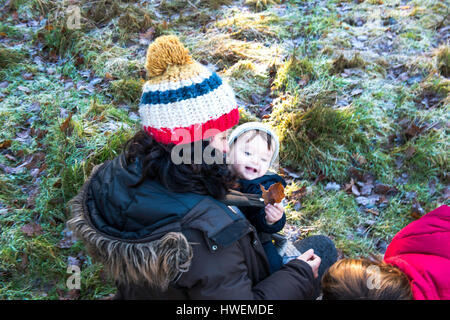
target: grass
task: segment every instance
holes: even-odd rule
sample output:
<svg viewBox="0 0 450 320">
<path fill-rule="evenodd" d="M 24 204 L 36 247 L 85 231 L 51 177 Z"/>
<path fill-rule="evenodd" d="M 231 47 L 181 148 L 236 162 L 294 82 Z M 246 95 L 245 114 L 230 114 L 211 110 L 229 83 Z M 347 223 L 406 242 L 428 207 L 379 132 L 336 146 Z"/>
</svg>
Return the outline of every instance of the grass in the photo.
<svg viewBox="0 0 450 320">
<path fill-rule="evenodd" d="M 242 122 L 260 120 L 271 124 L 281 136 L 280 165 L 295 174 L 283 174 L 288 182 L 286 208 L 288 223 L 299 230 L 299 235 L 325 234 L 333 238 L 342 257 L 357 257 L 383 253 L 387 244 L 398 231 L 415 218 L 411 215 L 413 202 L 418 202 L 426 213 L 450 200 L 444 196 L 448 187 L 449 114 L 449 46 L 437 39 L 449 10 L 442 1 L 412 1 L 404 6 L 397 0 L 350 2 L 321 0 L 317 5 L 307 1 L 202 1 L 192 2 L 170 1 L 138 3 L 130 1 L 80 1 L 83 28 L 70 31 L 65 24 L 62 2 L 50 0 L 14 0 L 1 12 L 0 35 L 0 161 L 0 299 L 98 299 L 107 297 L 116 290 L 99 265 L 91 260 L 80 241 L 64 247 L 69 238 L 65 225 L 68 215 L 66 204 L 77 192 L 94 166 L 118 155 L 124 142 L 140 128 L 137 111 L 143 81 L 146 45 L 139 35 L 154 27 L 154 36 L 172 33 L 180 37 L 196 60 L 209 65 L 230 82 L 238 99 Z M 360 204 L 355 194 L 345 188 L 353 179 L 363 185 L 366 176 L 371 176 L 374 184 L 384 184 L 396 188 L 396 193 L 369 205 Z M 71 292 L 66 286 L 68 266 L 75 261 L 81 266 L 81 291 Z M 28 236 L 23 228 L 31 224 L 40 224 L 42 231 Z M 330 183 L 339 185 L 339 191 L 326 188 Z M 306 187 L 306 193 L 300 197 L 296 193 Z"/>
</svg>

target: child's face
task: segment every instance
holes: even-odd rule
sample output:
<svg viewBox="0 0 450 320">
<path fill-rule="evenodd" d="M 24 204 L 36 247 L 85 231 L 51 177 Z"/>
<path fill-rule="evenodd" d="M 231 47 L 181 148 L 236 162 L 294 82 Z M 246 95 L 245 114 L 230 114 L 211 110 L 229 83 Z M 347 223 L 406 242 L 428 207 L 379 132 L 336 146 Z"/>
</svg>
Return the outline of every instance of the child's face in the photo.
<svg viewBox="0 0 450 320">
<path fill-rule="evenodd" d="M 270 165 L 274 150 L 269 150 L 268 148 L 267 141 L 259 135 L 254 136 L 250 141 L 248 141 L 254 134 L 252 131 L 242 134 L 232 146 L 230 152 L 231 168 L 239 178 L 247 180 L 252 180 L 263 176 L 267 171 Z"/>
</svg>

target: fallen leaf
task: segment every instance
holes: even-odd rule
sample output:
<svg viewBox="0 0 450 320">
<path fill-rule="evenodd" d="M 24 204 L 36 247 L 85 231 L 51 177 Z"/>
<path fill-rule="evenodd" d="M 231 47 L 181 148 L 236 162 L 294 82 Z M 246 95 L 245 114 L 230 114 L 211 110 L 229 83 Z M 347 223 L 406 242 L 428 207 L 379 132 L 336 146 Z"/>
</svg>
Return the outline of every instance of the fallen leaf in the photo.
<svg viewBox="0 0 450 320">
<path fill-rule="evenodd" d="M 80 295 L 80 290 L 78 289 L 73 289 L 66 291 L 60 290 L 62 289 L 57 289 L 59 300 L 78 300 Z"/>
<path fill-rule="evenodd" d="M 155 32 L 155 28 L 154 27 L 150 27 L 145 33 L 141 33 L 139 34 L 139 38 L 142 40 L 143 44 L 147 44 L 151 42 L 153 40 Z"/>
<path fill-rule="evenodd" d="M 301 177 L 300 175 L 294 172 L 287 168 L 282 168 L 283 172 L 291 177 L 295 179 L 297 179 Z"/>
<path fill-rule="evenodd" d="M 22 75 L 23 79 L 28 80 L 32 80 L 34 77 L 32 73 L 25 73 L 23 74 Z"/>
<path fill-rule="evenodd" d="M 300 80 L 298 82 L 299 85 L 303 87 L 304 86 L 305 86 L 309 83 L 310 79 L 311 78 L 307 75 L 303 76 L 302 76 Z"/>
<path fill-rule="evenodd" d="M 416 199 L 412 205 L 411 212 L 411 216 L 416 219 L 418 219 L 422 217 L 425 213 L 424 209 L 423 209 L 420 204 Z"/>
<path fill-rule="evenodd" d="M 325 179 L 326 177 L 325 175 L 321 174 L 320 173 L 312 184 L 311 186 L 313 186 L 317 184 L 319 182 Z"/>
<path fill-rule="evenodd" d="M 414 154 L 415 154 L 416 150 L 413 146 L 409 146 L 405 152 L 405 159 L 411 159 Z"/>
<path fill-rule="evenodd" d="M 21 227 L 21 231 L 30 237 L 41 235 L 43 232 L 42 227 L 38 224 L 34 222 L 31 222 Z"/>
<path fill-rule="evenodd" d="M 352 193 L 356 196 L 360 196 L 361 194 L 358 189 L 356 185 L 353 185 L 351 188 Z"/>
<path fill-rule="evenodd" d="M 363 91 L 363 89 L 355 89 L 351 91 L 350 95 L 353 96 L 361 94 Z"/>
<path fill-rule="evenodd" d="M 443 191 L 443 199 L 446 200 L 450 199 L 450 187 L 448 186 L 446 186 Z"/>
<path fill-rule="evenodd" d="M 267 191 L 264 187 L 264 186 L 260 185 L 260 187 L 262 191 L 262 198 L 264 199 L 265 205 L 270 204 L 278 203 L 282 201 L 282 200 L 285 196 L 284 192 L 284 188 L 281 182 L 278 182 L 278 183 L 271 185 Z"/>
<path fill-rule="evenodd" d="M 432 196 L 435 194 L 436 190 L 436 179 L 432 178 L 429 183 L 428 185 L 429 187 L 429 195 Z"/>
<path fill-rule="evenodd" d="M 12 140 L 5 140 L 1 142 L 0 143 L 0 149 L 10 148 L 9 147 L 11 146 Z"/>
<path fill-rule="evenodd" d="M 26 253 L 22 253 L 21 257 L 21 261 L 20 268 L 21 270 L 25 270 L 28 264 L 28 257 Z"/>
<path fill-rule="evenodd" d="M 31 92 L 31 91 L 28 87 L 22 86 L 18 86 L 17 89 L 27 94 L 30 94 Z"/>
<path fill-rule="evenodd" d="M 105 75 L 105 79 L 108 80 L 114 80 L 114 77 L 108 72 L 106 72 Z"/>
<path fill-rule="evenodd" d="M 307 190 L 306 186 L 302 186 L 301 188 L 297 190 L 292 192 L 289 198 L 293 200 L 299 201 L 299 200 L 307 194 Z"/>
<path fill-rule="evenodd" d="M 364 156 L 361 155 L 357 153 L 354 153 L 353 156 L 354 160 L 360 165 L 363 165 L 367 163 L 367 161 Z"/>
<path fill-rule="evenodd" d="M 69 113 L 69 115 L 65 120 L 60 126 L 60 130 L 64 133 L 65 133 L 66 136 L 70 136 L 71 135 L 73 130 L 73 126 L 71 126 L 71 123 L 72 113 Z"/>
<path fill-rule="evenodd" d="M 363 183 L 360 190 L 361 194 L 362 195 L 366 196 L 371 194 L 374 187 L 373 182 L 371 181 L 369 182 Z"/>
<path fill-rule="evenodd" d="M 17 159 L 13 156 L 9 154 L 5 154 L 4 157 L 13 162 L 17 162 Z"/>
<path fill-rule="evenodd" d="M 375 209 L 370 209 L 366 208 L 365 210 L 364 208 L 364 211 L 373 215 L 378 216 L 379 214 L 379 212 Z"/>
<path fill-rule="evenodd" d="M 374 193 L 386 195 L 394 195 L 399 192 L 398 191 L 395 187 L 393 187 L 383 184 L 376 184 L 373 189 Z"/>
</svg>

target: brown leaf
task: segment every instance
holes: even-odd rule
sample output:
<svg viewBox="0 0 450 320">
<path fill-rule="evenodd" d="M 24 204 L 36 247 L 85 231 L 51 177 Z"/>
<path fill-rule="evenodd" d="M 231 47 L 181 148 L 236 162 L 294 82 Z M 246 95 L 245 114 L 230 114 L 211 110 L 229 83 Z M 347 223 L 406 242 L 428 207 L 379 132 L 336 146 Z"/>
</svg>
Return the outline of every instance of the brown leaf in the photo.
<svg viewBox="0 0 450 320">
<path fill-rule="evenodd" d="M 154 27 L 150 27 L 145 33 L 140 33 L 139 36 L 142 39 L 144 39 L 148 41 L 152 41 L 154 37 L 155 32 L 155 28 Z"/>
<path fill-rule="evenodd" d="M 303 87 L 304 86 L 305 86 L 309 83 L 310 79 L 311 78 L 307 75 L 303 75 L 305 76 L 302 76 L 300 81 L 298 81 L 298 84 Z"/>
<path fill-rule="evenodd" d="M 362 181 L 364 180 L 364 176 L 362 171 L 354 167 L 352 167 L 348 169 L 348 176 L 351 178 L 355 179 L 355 181 Z"/>
<path fill-rule="evenodd" d="M 28 257 L 26 253 L 22 253 L 21 260 L 22 260 L 21 263 L 20 268 L 21 270 L 25 270 L 28 264 Z"/>
<path fill-rule="evenodd" d="M 320 173 L 312 184 L 311 186 L 313 186 L 317 184 L 319 182 L 325 179 L 326 177 L 325 175 L 321 174 Z"/>
<path fill-rule="evenodd" d="M 446 186 L 443 191 L 443 199 L 446 200 L 450 199 L 450 186 Z"/>
<path fill-rule="evenodd" d="M 282 200 L 285 196 L 284 192 L 284 188 L 281 182 L 278 182 L 278 183 L 271 185 L 267 191 L 264 187 L 264 186 L 260 185 L 260 187 L 262 191 L 262 196 L 266 205 L 270 203 L 271 204 L 278 203 L 282 201 Z"/>
<path fill-rule="evenodd" d="M 416 199 L 413 204 L 411 210 L 411 216 L 416 219 L 418 219 L 422 217 L 425 213 L 424 209 L 423 209 L 420 204 Z"/>
<path fill-rule="evenodd" d="M 301 198 L 305 196 L 307 192 L 306 187 L 307 186 L 302 186 L 301 188 L 297 190 L 292 192 L 290 198 L 290 199 L 299 201 Z"/>
<path fill-rule="evenodd" d="M 351 178 L 350 183 L 346 184 L 345 183 L 344 190 L 345 192 L 349 193 L 353 192 L 351 191 L 353 186 L 354 186 L 355 182 L 353 178 Z"/>
<path fill-rule="evenodd" d="M 65 132 L 66 136 L 70 136 L 71 135 L 73 130 L 73 126 L 71 126 L 71 123 L 72 113 L 69 113 L 69 115 L 65 120 L 60 126 L 60 129 L 64 134 Z"/>
<path fill-rule="evenodd" d="M 363 165 L 367 163 L 367 161 L 364 156 L 361 155 L 357 153 L 354 153 L 353 156 L 354 160 L 360 165 Z"/>
<path fill-rule="evenodd" d="M 38 224 L 34 222 L 32 222 L 25 225 L 21 228 L 21 231 L 30 237 L 41 235 L 43 232 L 42 227 Z"/>
<path fill-rule="evenodd" d="M 11 146 L 12 140 L 5 140 L 1 142 L 0 143 L 0 149 L 10 148 L 9 147 Z"/>
<path fill-rule="evenodd" d="M 33 75 L 32 73 L 26 73 L 22 74 L 23 79 L 28 80 L 32 80 L 34 76 Z"/>
<path fill-rule="evenodd" d="M 105 75 L 105 79 L 108 80 L 114 80 L 114 77 L 108 72 L 106 72 Z"/>
<path fill-rule="evenodd" d="M 405 136 L 408 138 L 412 138 L 416 136 L 420 133 L 422 132 L 423 128 L 418 126 L 414 123 L 411 123 L 408 127 L 404 132 Z"/>
<path fill-rule="evenodd" d="M 413 146 L 410 146 L 406 149 L 405 154 L 405 159 L 410 159 L 415 154 L 416 150 Z"/>
<path fill-rule="evenodd" d="M 18 161 L 17 160 L 14 156 L 9 154 L 5 154 L 5 158 L 6 158 L 11 161 L 14 162 Z"/>
<path fill-rule="evenodd" d="M 29 94 L 31 93 L 31 91 L 28 87 L 22 86 L 18 86 L 17 89 L 24 92 L 24 93 Z"/>
<path fill-rule="evenodd" d="M 375 209 L 364 209 L 365 211 L 366 212 L 374 215 L 377 216 L 379 215 L 379 212 Z"/>
<path fill-rule="evenodd" d="M 384 194 L 384 195 L 389 193 L 390 194 L 395 194 L 399 191 L 394 187 L 393 187 L 383 184 L 376 184 L 373 189 L 374 193 L 380 194 Z"/>
<path fill-rule="evenodd" d="M 62 289 L 57 289 L 58 297 L 59 295 L 59 300 L 78 300 L 80 296 L 80 290 L 78 289 L 73 289 L 66 291 L 60 290 Z"/>
</svg>

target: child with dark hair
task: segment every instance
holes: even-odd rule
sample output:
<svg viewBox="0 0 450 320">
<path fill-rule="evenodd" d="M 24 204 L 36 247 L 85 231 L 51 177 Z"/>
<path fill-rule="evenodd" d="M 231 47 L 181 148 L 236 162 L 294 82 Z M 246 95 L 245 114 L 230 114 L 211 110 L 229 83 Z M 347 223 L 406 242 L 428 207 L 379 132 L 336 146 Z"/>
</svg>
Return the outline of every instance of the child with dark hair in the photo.
<svg viewBox="0 0 450 320">
<path fill-rule="evenodd" d="M 389 245 L 382 261 L 373 261 L 366 259 L 344 259 L 337 262 L 325 273 L 322 279 L 323 299 L 342 299 L 397 300 L 411 299 L 418 300 L 450 300 L 450 207 L 443 205 L 408 225 L 397 234 Z"/>
<path fill-rule="evenodd" d="M 275 173 L 268 171 L 275 161 L 278 155 L 279 145 L 278 136 L 267 126 L 258 122 L 249 122 L 237 127 L 231 134 L 229 138 L 230 152 L 229 157 L 230 167 L 232 171 L 238 178 L 239 191 L 243 193 L 262 195 L 261 185 L 267 190 L 272 185 L 279 182 L 285 187 L 286 183 L 282 177 Z M 256 207 L 239 207 L 246 217 L 255 228 L 260 238 L 269 261 L 270 267 L 272 273 L 276 271 L 282 266 L 283 262 L 282 258 L 272 242 L 272 238 L 271 234 L 275 234 L 283 229 L 286 221 L 286 217 L 284 213 L 284 206 L 280 203 L 268 204 L 264 208 Z M 296 254 L 301 255 L 297 250 Z"/>
</svg>

